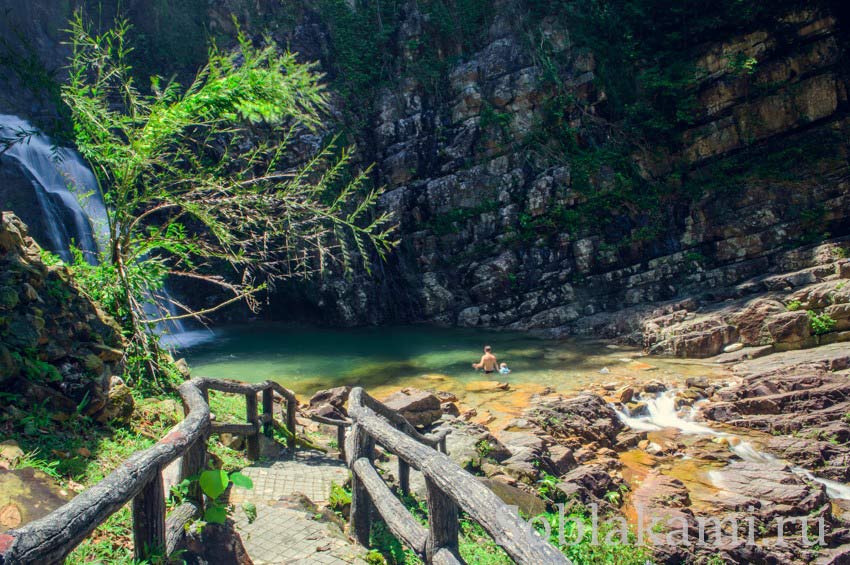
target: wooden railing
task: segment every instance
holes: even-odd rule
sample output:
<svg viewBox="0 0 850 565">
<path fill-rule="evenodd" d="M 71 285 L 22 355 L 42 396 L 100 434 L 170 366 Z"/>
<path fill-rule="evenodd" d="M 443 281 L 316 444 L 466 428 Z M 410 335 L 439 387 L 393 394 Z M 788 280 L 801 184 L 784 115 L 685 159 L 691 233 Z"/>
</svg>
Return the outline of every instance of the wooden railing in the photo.
<svg viewBox="0 0 850 565">
<path fill-rule="evenodd" d="M 396 536 L 430 564 L 463 564 L 458 552 L 459 510 L 481 525 L 512 558 L 522 565 L 570 564 L 569 560 L 541 537 L 490 490 L 446 456 L 446 434 L 421 434 L 405 419 L 365 393 L 361 388 L 354 388 L 349 399 L 350 419 L 336 420 L 312 416 L 315 421 L 337 427 L 338 446 L 352 472 L 351 532 L 358 542 L 368 547 L 373 507 Z M 294 393 L 271 381 L 255 384 L 215 379 L 195 378 L 179 386 L 186 417 L 153 447 L 133 454 L 107 477 L 45 517 L 0 535 L 0 565 L 54 564 L 62 562 L 69 553 L 111 515 L 130 502 L 132 507 L 135 558 L 141 561 L 156 555 L 170 555 L 182 543 L 186 523 L 203 513 L 203 497 L 197 488 L 190 498 L 196 502 L 184 502 L 167 516 L 162 470 L 181 456 L 180 480 L 196 475 L 206 467 L 208 438 L 211 433 L 235 433 L 247 436 L 248 457 L 258 459 L 260 433 L 271 435 L 274 425 L 274 393 L 281 395 L 286 403 L 285 425 L 289 433 L 287 440 L 289 449 L 296 448 L 295 419 L 298 404 Z M 415 520 L 379 475 L 371 461 L 375 442 L 399 457 L 399 490 L 408 493 L 411 466 L 425 476 L 429 523 L 427 530 Z M 210 420 L 209 390 L 246 395 L 246 424 L 223 423 Z M 257 394 L 262 398 L 262 415 L 259 411 Z"/>
<path fill-rule="evenodd" d="M 281 395 L 286 403 L 285 426 L 290 433 L 287 439 L 289 448 L 294 450 L 297 442 L 295 431 L 295 417 L 298 404 L 294 394 L 277 383 L 269 381 L 253 384 L 214 379 L 196 378 L 182 384 L 178 389 L 184 404 L 185 418 L 153 447 L 133 454 L 108 476 L 47 516 L 18 528 L 0 534 L 0 565 L 44 564 L 61 563 L 68 554 L 110 516 L 128 503 L 132 503 L 135 558 L 141 561 L 159 553 L 169 555 L 181 540 L 186 522 L 202 514 L 203 498 L 197 490 L 193 498 L 199 502 L 187 502 L 174 509 L 166 520 L 166 502 L 162 474 L 164 468 L 182 455 L 180 479 L 193 476 L 205 469 L 207 456 L 207 443 L 210 433 L 231 432 L 247 436 L 247 450 L 249 458 L 258 459 L 260 432 L 271 436 L 274 424 L 274 393 Z M 208 395 L 210 390 L 246 395 L 246 424 L 211 422 Z M 262 416 L 258 412 L 258 394 L 262 395 Z"/>
<path fill-rule="evenodd" d="M 464 563 L 458 553 L 459 511 L 464 512 L 487 531 L 509 556 L 522 565 L 570 564 L 570 560 L 536 533 L 520 516 L 473 476 L 465 471 L 445 454 L 445 436 L 422 435 L 402 417 L 368 395 L 360 388 L 354 388 L 349 398 L 349 414 L 353 424 L 346 442 L 347 462 L 352 471 L 352 502 L 350 514 L 350 530 L 359 543 L 368 547 L 373 507 L 379 513 L 393 534 L 428 563 L 439 564 L 455 564 Z M 428 529 L 421 525 L 407 510 L 376 471 L 372 459 L 375 442 L 395 454 L 399 460 L 399 481 L 401 490 L 407 491 L 410 466 L 421 471 L 425 478 L 428 513 Z M 442 452 L 435 450 L 440 445 Z"/>
</svg>

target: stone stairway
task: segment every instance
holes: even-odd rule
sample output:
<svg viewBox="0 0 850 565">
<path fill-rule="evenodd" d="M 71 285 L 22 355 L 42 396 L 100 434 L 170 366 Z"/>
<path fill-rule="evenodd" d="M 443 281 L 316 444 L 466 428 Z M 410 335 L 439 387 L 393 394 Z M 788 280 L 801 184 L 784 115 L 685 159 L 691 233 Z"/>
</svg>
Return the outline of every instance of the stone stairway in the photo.
<svg viewBox="0 0 850 565">
<path fill-rule="evenodd" d="M 367 550 L 351 541 L 342 531 L 341 525 L 329 511 L 323 509 L 331 490 L 332 483 L 343 484 L 350 473 L 341 461 L 318 451 L 300 450 L 293 454 L 287 453 L 274 460 L 258 462 L 241 471 L 253 480 L 254 488 L 249 490 L 233 487 L 229 500 L 235 506 L 234 520 L 248 554 L 256 565 L 277 564 L 321 564 L 362 563 Z M 242 507 L 243 502 L 252 502 L 257 508 L 257 518 L 251 523 Z"/>
</svg>

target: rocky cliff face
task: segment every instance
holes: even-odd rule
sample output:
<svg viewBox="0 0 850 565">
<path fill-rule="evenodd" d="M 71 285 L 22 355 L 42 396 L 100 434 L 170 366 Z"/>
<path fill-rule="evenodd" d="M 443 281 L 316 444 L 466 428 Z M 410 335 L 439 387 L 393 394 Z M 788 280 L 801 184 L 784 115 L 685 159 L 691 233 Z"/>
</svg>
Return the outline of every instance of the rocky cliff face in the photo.
<svg viewBox="0 0 850 565">
<path fill-rule="evenodd" d="M 375 277 L 329 278 L 320 287 L 274 296 L 272 315 L 291 315 L 293 302 L 314 304 L 328 322 L 351 324 L 420 320 L 452 325 L 547 330 L 617 336 L 637 325 L 620 311 L 637 312 L 661 301 L 741 295 L 740 282 L 783 268 L 782 252 L 850 233 L 847 176 L 847 82 L 843 11 L 837 2 L 816 2 L 801 10 L 793 2 L 753 3 L 755 15 L 722 12 L 736 3 L 722 2 L 713 16 L 690 13 L 666 30 L 651 27 L 665 18 L 650 13 L 633 27 L 637 36 L 609 37 L 574 14 L 577 3 L 522 0 L 374 3 L 310 0 L 284 7 L 269 2 L 221 1 L 182 7 L 175 16 L 206 22 L 220 36 L 233 31 L 226 14 L 234 12 L 249 31 L 270 31 L 273 39 L 321 65 L 337 94 L 328 129 L 342 128 L 357 146 L 364 164 L 374 162 L 375 182 L 388 188 L 382 203 L 398 217 L 400 247 Z M 157 10 L 130 2 L 130 17 L 142 30 L 170 30 Z M 659 2 L 626 2 L 653 11 Z M 153 53 L 168 41 L 144 44 Z M 636 52 L 611 50 L 621 42 Z M 679 37 L 671 47 L 657 38 Z"/>
<path fill-rule="evenodd" d="M 643 201 L 620 190 L 626 168 L 596 150 L 618 136 L 618 124 L 609 120 L 608 96 L 593 51 L 569 42 L 570 30 L 548 17 L 541 20 L 539 32 L 557 63 L 558 91 L 546 77 L 552 66 L 529 41 L 523 2 L 498 2 L 481 48 L 451 66 L 437 94 L 429 93 L 418 81 L 405 77 L 380 90 L 369 129 L 380 182 L 389 187 L 383 202 L 400 220 L 401 243 L 391 287 L 404 289 L 393 293 L 360 281 L 353 286 L 334 281 L 326 287 L 340 319 L 348 323 L 381 320 L 394 293 L 412 299 L 415 317 L 446 324 L 524 329 L 551 328 L 563 332 L 619 334 L 621 318 L 610 314 L 624 308 L 712 292 L 781 267 L 777 259 L 782 250 L 848 232 L 846 77 L 838 19 L 826 8 L 781 12 L 753 24 L 754 29 L 724 35 L 686 50 L 695 78 L 688 90 L 695 103 L 673 146 L 626 134 L 627 156 L 646 192 L 659 196 Z M 546 137 L 552 101 L 565 92 L 567 100 L 560 109 L 580 148 L 566 155 Z M 417 57 L 405 47 L 423 41 L 423 15 L 411 7 L 397 37 L 403 61 Z M 756 61 L 754 68 L 741 71 L 734 61 Z"/>
<path fill-rule="evenodd" d="M 69 274 L 64 266 L 48 266 L 42 260 L 40 247 L 27 235 L 26 226 L 14 215 L 4 212 L 0 221 L 0 390 L 22 394 L 32 402 L 43 403 L 56 412 L 72 413 L 79 407 L 86 414 L 97 414 L 106 406 L 111 375 L 120 374 L 119 364 L 123 356 L 121 332 L 114 322 L 97 309 L 69 280 Z"/>
</svg>

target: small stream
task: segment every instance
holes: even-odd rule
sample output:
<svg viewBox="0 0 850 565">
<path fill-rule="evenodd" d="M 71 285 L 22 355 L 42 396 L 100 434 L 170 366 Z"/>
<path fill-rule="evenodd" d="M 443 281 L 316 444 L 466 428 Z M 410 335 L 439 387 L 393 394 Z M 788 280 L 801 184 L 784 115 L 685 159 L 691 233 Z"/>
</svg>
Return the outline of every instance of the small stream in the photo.
<svg viewBox="0 0 850 565">
<path fill-rule="evenodd" d="M 626 407 L 622 410 L 614 407 L 618 416 L 624 424 L 637 431 L 656 432 L 668 429 L 675 429 L 684 434 L 698 434 L 727 439 L 730 450 L 742 460 L 765 465 L 788 464 L 771 454 L 760 450 L 751 442 L 737 435 L 713 429 L 696 421 L 698 403 L 692 407 L 677 410 L 675 404 L 676 391 L 669 390 L 652 398 L 645 399 L 647 406 L 647 414 L 643 416 L 631 416 Z M 824 485 L 828 496 L 832 499 L 850 499 L 850 485 L 815 476 L 811 471 L 799 467 L 788 465 L 794 473 L 810 481 L 814 481 Z M 722 488 L 716 471 L 708 471 L 708 476 L 718 488 Z"/>
</svg>

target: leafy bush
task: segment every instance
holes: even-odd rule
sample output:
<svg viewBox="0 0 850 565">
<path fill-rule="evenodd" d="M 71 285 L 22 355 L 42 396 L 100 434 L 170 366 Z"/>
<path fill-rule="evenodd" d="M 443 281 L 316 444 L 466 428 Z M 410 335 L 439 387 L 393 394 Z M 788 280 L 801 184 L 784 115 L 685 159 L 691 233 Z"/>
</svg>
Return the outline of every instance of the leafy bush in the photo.
<svg viewBox="0 0 850 565">
<path fill-rule="evenodd" d="M 812 311 L 808 311 L 807 313 L 812 331 L 816 335 L 822 335 L 831 332 L 837 323 L 831 316 L 825 313 L 818 314 Z"/>
<path fill-rule="evenodd" d="M 801 302 L 798 300 L 790 300 L 786 305 L 786 309 L 789 311 L 795 311 L 799 310 L 801 306 Z"/>
<path fill-rule="evenodd" d="M 351 492 L 343 487 L 335 483 L 331 483 L 331 491 L 328 500 L 328 505 L 334 512 L 343 513 L 345 508 L 351 504 Z"/>
</svg>

